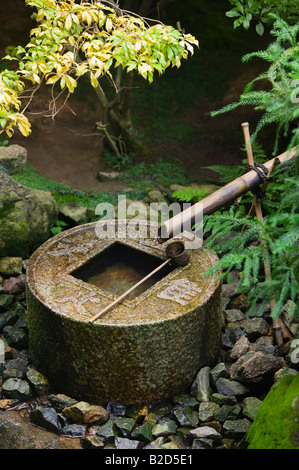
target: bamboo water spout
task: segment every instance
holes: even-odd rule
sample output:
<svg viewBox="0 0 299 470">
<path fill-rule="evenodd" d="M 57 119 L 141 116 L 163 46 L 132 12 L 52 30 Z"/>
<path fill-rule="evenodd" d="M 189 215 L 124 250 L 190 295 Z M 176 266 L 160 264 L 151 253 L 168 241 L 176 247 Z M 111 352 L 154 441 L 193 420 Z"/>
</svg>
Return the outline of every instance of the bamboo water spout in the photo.
<svg viewBox="0 0 299 470">
<path fill-rule="evenodd" d="M 252 170 L 241 176 L 226 185 L 192 206 L 188 209 L 178 214 L 164 223 L 163 227 L 168 235 L 167 239 L 161 237 L 162 227 L 160 229 L 158 239 L 160 243 L 162 243 L 173 236 L 174 233 L 180 233 L 183 226 L 189 221 L 194 222 L 198 213 L 202 213 L 204 215 L 209 215 L 227 204 L 231 203 L 236 199 L 255 187 L 261 183 L 261 179 L 259 175 L 256 171 Z M 289 151 L 287 151 L 263 164 L 269 171 L 273 166 L 274 162 L 278 160 L 281 163 L 287 162 L 293 160 L 297 154 L 297 150 L 295 146 Z"/>
</svg>

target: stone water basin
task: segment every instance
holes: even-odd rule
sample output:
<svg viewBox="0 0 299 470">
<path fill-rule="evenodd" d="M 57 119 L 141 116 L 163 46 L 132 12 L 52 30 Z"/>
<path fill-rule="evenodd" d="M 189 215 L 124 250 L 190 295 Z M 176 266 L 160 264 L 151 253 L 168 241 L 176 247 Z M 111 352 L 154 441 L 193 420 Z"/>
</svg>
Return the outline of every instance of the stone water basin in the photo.
<svg viewBox="0 0 299 470">
<path fill-rule="evenodd" d="M 99 239 L 97 235 L 98 222 L 78 226 L 53 237 L 41 246 L 30 258 L 27 271 L 27 295 L 30 353 L 35 366 L 47 376 L 54 390 L 82 400 L 98 403 L 117 400 L 125 404 L 140 403 L 156 399 L 168 398 L 189 387 L 200 367 L 213 366 L 219 352 L 221 329 L 221 284 L 213 277 L 205 278 L 204 274 L 218 259 L 205 249 L 190 250 L 190 260 L 186 266 L 177 268 L 167 265 L 137 291 L 91 323 L 90 319 L 109 304 L 128 288 L 166 260 L 165 250 L 167 242 L 161 245 L 154 239 L 144 238 L 124 239 L 119 237 L 119 228 L 117 224 L 114 238 Z M 151 228 L 146 223 L 148 236 Z"/>
</svg>

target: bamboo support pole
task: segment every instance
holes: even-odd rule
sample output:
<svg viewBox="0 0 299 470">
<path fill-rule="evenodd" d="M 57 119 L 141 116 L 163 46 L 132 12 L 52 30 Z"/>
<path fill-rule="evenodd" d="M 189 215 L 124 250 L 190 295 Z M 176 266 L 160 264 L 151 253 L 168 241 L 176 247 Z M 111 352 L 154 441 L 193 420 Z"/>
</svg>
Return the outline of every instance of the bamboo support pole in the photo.
<svg viewBox="0 0 299 470">
<path fill-rule="evenodd" d="M 284 341 L 284 335 L 289 336 L 283 323 L 280 318 L 274 319 L 273 317 L 273 328 L 276 341 L 279 348 L 283 347 Z M 247 155 L 248 163 L 254 167 L 254 159 L 250 140 L 249 123 L 245 122 L 242 125 Z M 257 217 L 259 221 L 263 222 L 263 216 L 261 203 L 255 194 L 253 194 L 255 211 Z M 268 281 L 272 281 L 271 267 L 268 262 L 264 261 L 264 266 L 265 276 Z M 273 297 L 270 301 L 270 306 L 272 312 L 276 304 L 276 301 Z M 272 171 L 277 162 L 275 158 L 270 170 Z M 265 240 L 261 240 L 261 243 L 266 249 L 267 245 Z"/>
</svg>

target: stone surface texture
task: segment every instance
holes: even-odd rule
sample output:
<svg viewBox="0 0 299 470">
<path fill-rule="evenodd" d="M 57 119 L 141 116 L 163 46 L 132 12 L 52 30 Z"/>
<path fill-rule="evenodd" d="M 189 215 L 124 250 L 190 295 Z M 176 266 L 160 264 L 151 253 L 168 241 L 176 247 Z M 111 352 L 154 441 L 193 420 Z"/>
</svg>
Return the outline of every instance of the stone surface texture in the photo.
<svg viewBox="0 0 299 470">
<path fill-rule="evenodd" d="M 27 289 L 29 341 L 30 354 L 37 368 L 48 377 L 52 385 L 63 393 L 83 400 L 99 403 L 109 400 L 118 400 L 126 404 L 172 396 L 190 385 L 201 367 L 214 365 L 220 347 L 221 331 L 221 284 L 214 278 L 204 278 L 205 271 L 216 262 L 216 257 L 203 249 L 191 250 L 189 265 L 175 269 L 142 294 L 132 300 L 125 300 L 92 323 L 89 319 L 116 298 L 112 294 L 72 276 L 72 272 L 118 240 L 117 236 L 99 240 L 96 233 L 97 223 L 90 223 L 68 230 L 44 243 L 31 257 L 27 271 Z M 156 239 L 148 241 L 136 238 L 121 241 L 131 247 L 165 260 L 165 244 L 159 245 Z M 180 302 L 159 297 L 175 280 L 178 285 L 186 280 L 198 289 L 182 293 Z"/>
</svg>

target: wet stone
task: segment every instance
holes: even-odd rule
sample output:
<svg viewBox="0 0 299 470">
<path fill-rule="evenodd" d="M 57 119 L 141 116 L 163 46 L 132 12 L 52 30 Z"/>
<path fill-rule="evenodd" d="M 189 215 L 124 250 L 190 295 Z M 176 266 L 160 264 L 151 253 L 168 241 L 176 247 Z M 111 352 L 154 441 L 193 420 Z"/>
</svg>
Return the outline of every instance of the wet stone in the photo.
<svg viewBox="0 0 299 470">
<path fill-rule="evenodd" d="M 3 334 L 7 341 L 10 346 L 19 350 L 26 348 L 28 344 L 28 335 L 26 331 L 24 329 L 15 327 L 16 326 L 7 326 L 3 328 Z"/>
<path fill-rule="evenodd" d="M 205 367 L 201 369 L 200 369 L 191 387 L 191 392 L 199 402 L 204 401 L 209 401 L 209 397 L 211 392 L 210 383 L 209 379 L 210 367 Z"/>
<path fill-rule="evenodd" d="M 243 408 L 242 412 L 245 417 L 253 421 L 254 421 L 260 405 L 263 402 L 256 397 L 246 397 L 243 401 Z"/>
<path fill-rule="evenodd" d="M 230 420 L 237 419 L 240 413 L 242 408 L 240 404 L 236 404 L 234 405 L 223 405 L 219 411 L 215 416 L 215 419 L 221 422 L 223 422 L 227 420 Z"/>
<path fill-rule="evenodd" d="M 131 437 L 134 439 L 148 443 L 149 442 L 153 439 L 153 437 L 152 433 L 153 427 L 149 422 L 145 421 L 142 425 L 138 425 L 132 432 Z"/>
<path fill-rule="evenodd" d="M 77 437 L 84 437 L 86 432 L 86 425 L 76 424 L 70 424 L 66 426 L 65 426 L 61 429 L 60 434 L 64 436 Z"/>
<path fill-rule="evenodd" d="M 114 421 L 115 426 L 120 437 L 128 437 L 136 424 L 136 422 L 133 418 L 119 417 Z"/>
<path fill-rule="evenodd" d="M 4 327 L 14 325 L 18 318 L 18 313 L 15 311 L 13 310 L 2 313 L 0 313 L 0 331 L 3 330 Z"/>
<path fill-rule="evenodd" d="M 54 433 L 59 433 L 61 429 L 61 426 L 57 412 L 54 408 L 45 408 L 39 407 L 31 412 L 30 417 L 30 421 L 34 424 Z"/>
<path fill-rule="evenodd" d="M 237 438 L 242 436 L 246 434 L 249 430 L 251 423 L 247 418 L 243 418 L 245 419 L 227 420 L 223 423 L 223 428 L 224 432 L 227 437 L 233 437 Z"/>
<path fill-rule="evenodd" d="M 214 441 L 221 441 L 222 437 L 220 433 L 218 432 L 213 428 L 209 426 L 201 426 L 190 431 L 191 436 L 195 439 L 197 438 L 201 439 L 203 438 L 210 439 Z"/>
<path fill-rule="evenodd" d="M 157 449 L 161 448 L 161 447 L 166 441 L 166 437 L 162 436 L 159 437 L 148 444 L 143 448 L 146 449 Z"/>
<path fill-rule="evenodd" d="M 38 371 L 32 368 L 31 368 L 26 372 L 26 376 L 35 393 L 39 396 L 43 395 L 49 390 L 50 386 L 48 379 L 42 374 Z"/>
<path fill-rule="evenodd" d="M 245 395 L 249 391 L 247 387 L 239 382 L 234 380 L 231 380 L 227 378 L 224 378 L 220 377 L 215 384 L 218 392 L 224 395 L 229 395 L 240 396 Z"/>
<path fill-rule="evenodd" d="M 244 329 L 250 341 L 255 341 L 258 337 L 267 335 L 269 331 L 269 325 L 264 318 L 260 318 L 256 317 L 255 318 L 249 319 L 245 322 Z"/>
<path fill-rule="evenodd" d="M 14 296 L 9 294 L 0 294 L 0 313 L 3 312 L 4 312 L 13 304 L 14 300 Z"/>
<path fill-rule="evenodd" d="M 210 400 L 213 402 L 214 402 L 221 406 L 224 405 L 233 405 L 237 403 L 237 398 L 234 396 L 222 395 L 224 394 L 218 393 L 213 393 L 211 396 Z"/>
<path fill-rule="evenodd" d="M 182 394 L 179 394 L 173 398 L 173 403 L 176 405 L 188 406 L 192 408 L 193 409 L 197 408 L 199 403 L 196 399 L 196 398 L 192 396 L 185 393 L 180 393 Z"/>
<path fill-rule="evenodd" d="M 245 319 L 245 315 L 244 314 L 241 310 L 237 309 L 228 309 L 230 310 L 225 310 L 224 312 L 227 323 L 234 323 L 243 321 Z"/>
<path fill-rule="evenodd" d="M 143 447 L 144 445 L 145 444 L 137 440 L 132 440 L 125 438 L 120 437 L 116 437 L 115 440 L 115 445 L 116 449 L 129 449 L 127 450 L 134 449 L 139 449 Z"/>
<path fill-rule="evenodd" d="M 48 398 L 53 407 L 55 408 L 57 412 L 62 412 L 64 408 L 70 407 L 78 402 L 76 399 L 67 396 L 63 394 L 59 394 L 55 395 L 56 394 L 52 394 L 48 396 Z"/>
<path fill-rule="evenodd" d="M 198 413 L 190 407 L 188 406 L 181 406 L 177 405 L 179 406 L 175 406 L 172 412 L 173 416 L 176 420 L 178 422 L 179 426 L 186 427 L 196 427 L 198 424 Z"/>
<path fill-rule="evenodd" d="M 126 406 L 119 402 L 113 401 L 109 401 L 106 407 L 107 411 L 113 416 L 117 417 L 121 417 L 125 415 L 126 413 Z"/>
<path fill-rule="evenodd" d="M 172 435 L 170 434 L 175 434 L 177 427 L 177 425 L 173 420 L 169 419 L 164 419 L 162 422 L 162 420 L 154 426 L 152 430 L 152 434 L 154 437 L 167 436 Z"/>
<path fill-rule="evenodd" d="M 173 450 L 180 449 L 180 445 L 179 447 L 178 443 L 172 441 L 170 442 L 166 442 L 165 444 L 161 445 L 161 449 L 168 449 Z"/>
<path fill-rule="evenodd" d="M 20 358 L 15 358 L 17 359 L 13 359 L 6 362 L 5 367 L 3 374 L 3 378 L 7 379 L 10 378 L 18 378 L 23 379 L 25 376 L 26 370 L 28 366 L 28 362 L 24 359 Z"/>
<path fill-rule="evenodd" d="M 16 398 L 20 400 L 25 400 L 32 396 L 32 392 L 28 383 L 28 382 L 22 379 L 16 378 L 8 378 L 2 385 L 2 391 L 3 395 L 7 398 Z"/>
<path fill-rule="evenodd" d="M 206 422 L 212 420 L 219 411 L 220 407 L 217 403 L 213 402 L 201 402 L 199 406 L 198 417 L 201 422 Z"/>
<path fill-rule="evenodd" d="M 71 406 L 63 409 L 63 414 L 72 421 L 82 423 L 90 424 L 95 423 L 104 424 L 109 418 L 109 412 L 104 408 L 100 406 L 92 405 L 86 402 L 82 401 Z"/>
<path fill-rule="evenodd" d="M 231 349 L 239 338 L 243 335 L 245 335 L 245 333 L 237 324 L 235 325 L 228 326 L 222 336 L 222 347 L 225 349 Z"/>
<path fill-rule="evenodd" d="M 222 361 L 221 363 L 218 363 L 210 372 L 210 376 L 212 385 L 216 385 L 215 384 L 219 377 L 229 377 L 229 374 L 225 365 Z"/>
<path fill-rule="evenodd" d="M 100 426 L 92 426 L 95 428 L 97 437 L 98 436 L 104 438 L 105 442 L 113 441 L 116 436 L 117 436 L 117 432 L 114 423 L 110 418 L 104 425 Z"/>
<path fill-rule="evenodd" d="M 212 439 L 200 438 L 195 438 L 192 444 L 192 449 L 212 449 L 214 446 L 214 442 Z"/>
</svg>

